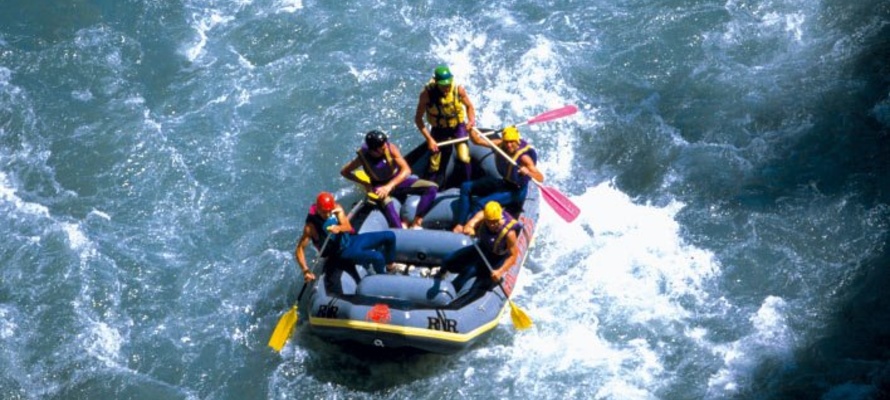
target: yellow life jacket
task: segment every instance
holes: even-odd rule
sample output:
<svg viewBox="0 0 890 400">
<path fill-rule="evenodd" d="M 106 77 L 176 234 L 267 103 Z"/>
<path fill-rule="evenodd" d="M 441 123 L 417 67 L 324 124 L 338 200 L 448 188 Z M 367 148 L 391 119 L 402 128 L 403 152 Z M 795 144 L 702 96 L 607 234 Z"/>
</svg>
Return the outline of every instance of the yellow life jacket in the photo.
<svg viewBox="0 0 890 400">
<path fill-rule="evenodd" d="M 448 93 L 442 93 L 433 79 L 424 87 L 428 94 L 429 101 L 426 111 L 426 118 L 428 122 L 432 127 L 447 128 L 454 128 L 466 119 L 466 112 L 461 101 L 457 83 L 452 82 L 451 89 Z"/>
</svg>

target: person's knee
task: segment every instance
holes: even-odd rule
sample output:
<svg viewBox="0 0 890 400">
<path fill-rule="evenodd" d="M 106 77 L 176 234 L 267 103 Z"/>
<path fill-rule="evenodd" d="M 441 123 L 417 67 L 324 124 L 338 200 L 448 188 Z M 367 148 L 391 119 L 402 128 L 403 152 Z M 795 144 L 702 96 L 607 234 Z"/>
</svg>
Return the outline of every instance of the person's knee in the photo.
<svg viewBox="0 0 890 400">
<path fill-rule="evenodd" d="M 382 240 L 385 244 L 394 245 L 396 241 L 396 236 L 394 232 L 392 231 L 386 230 L 388 231 L 381 231 L 382 236 Z"/>
<path fill-rule="evenodd" d="M 461 184 L 460 190 L 461 194 L 469 194 L 471 191 L 473 187 L 473 181 L 466 181 Z"/>
</svg>

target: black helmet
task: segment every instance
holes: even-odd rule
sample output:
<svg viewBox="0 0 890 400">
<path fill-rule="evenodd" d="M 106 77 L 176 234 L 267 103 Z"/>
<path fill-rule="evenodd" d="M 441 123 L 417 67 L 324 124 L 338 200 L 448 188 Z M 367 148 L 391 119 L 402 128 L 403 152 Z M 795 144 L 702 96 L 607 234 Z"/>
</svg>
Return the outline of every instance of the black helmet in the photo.
<svg viewBox="0 0 890 400">
<path fill-rule="evenodd" d="M 366 133 L 365 142 L 369 149 L 376 149 L 386 143 L 388 139 L 386 134 L 379 130 L 372 130 Z"/>
</svg>

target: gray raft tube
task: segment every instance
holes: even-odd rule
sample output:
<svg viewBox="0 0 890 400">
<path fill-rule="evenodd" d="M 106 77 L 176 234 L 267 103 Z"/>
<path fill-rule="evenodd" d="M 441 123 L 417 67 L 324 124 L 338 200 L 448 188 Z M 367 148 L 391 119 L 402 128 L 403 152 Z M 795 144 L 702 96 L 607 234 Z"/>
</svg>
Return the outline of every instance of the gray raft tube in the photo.
<svg viewBox="0 0 890 400">
<path fill-rule="evenodd" d="M 335 297 L 346 296 L 358 305 L 367 302 L 373 303 L 384 302 L 392 306 L 412 308 L 417 307 L 422 308 L 456 306 L 453 301 L 470 293 L 475 285 L 475 276 L 462 279 L 459 287 L 454 286 L 457 274 L 449 274 L 439 277 L 421 277 L 419 272 L 425 268 L 441 266 L 445 258 L 455 250 L 472 245 L 472 239 L 467 236 L 446 231 L 420 230 L 392 230 L 396 238 L 396 261 L 414 266 L 415 270 L 408 275 L 374 275 L 369 266 L 356 265 L 354 270 L 350 267 L 339 266 L 326 271 L 325 284 L 322 293 L 323 297 Z M 375 210 L 368 218 L 379 219 L 385 224 L 382 214 Z"/>
</svg>

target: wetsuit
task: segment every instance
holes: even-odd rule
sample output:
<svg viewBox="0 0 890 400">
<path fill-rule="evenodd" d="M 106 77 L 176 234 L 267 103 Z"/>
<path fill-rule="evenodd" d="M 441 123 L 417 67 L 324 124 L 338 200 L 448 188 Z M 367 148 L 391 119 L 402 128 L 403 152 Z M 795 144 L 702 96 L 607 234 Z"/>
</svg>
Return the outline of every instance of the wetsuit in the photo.
<svg viewBox="0 0 890 400">
<path fill-rule="evenodd" d="M 510 254 L 507 245 L 507 234 L 512 230 L 521 235 L 522 225 L 507 212 L 503 212 L 502 224 L 493 232 L 488 227 L 484 226 L 477 230 L 477 243 L 493 269 L 497 270 Z M 491 274 L 474 245 L 470 245 L 457 250 L 447 256 L 443 261 L 442 267 L 450 272 L 460 274 L 453 281 L 454 286 L 458 291 L 471 278 L 476 276 L 480 283 L 484 282 L 491 283 Z"/>
<path fill-rule="evenodd" d="M 449 92 L 443 94 L 436 83 L 432 81 L 425 86 L 429 101 L 426 111 L 426 118 L 431 127 L 430 134 L 436 142 L 457 138 L 468 138 L 468 133 L 465 122 L 466 114 L 459 92 L 459 85 L 453 83 Z M 454 166 L 458 168 L 462 167 L 465 171 L 456 173 L 459 178 L 456 185 L 471 179 L 472 173 L 466 142 L 460 144 L 444 146 L 439 149 L 439 153 L 431 155 L 430 164 L 424 177 L 442 186 L 447 186 L 446 177 L 448 163 L 455 148 L 463 146 L 467 159 L 462 161 L 460 157 L 456 157 L 459 164 Z"/>
<path fill-rule="evenodd" d="M 356 234 L 352 232 L 345 232 L 334 234 L 327 231 L 328 227 L 339 224 L 335 214 L 326 219 L 322 218 L 318 213 L 314 204 L 306 218 L 306 224 L 312 224 L 318 234 L 317 238 L 313 239 L 313 244 L 319 250 L 327 237 L 332 236 L 321 255 L 328 258 L 328 262 L 332 265 L 343 264 L 343 262 L 371 266 L 378 273 L 385 273 L 387 264 L 392 263 L 395 258 L 395 234 L 391 231 L 379 231 Z"/>
<path fill-rule="evenodd" d="M 515 209 L 521 210 L 528 193 L 528 184 L 532 178 L 519 174 L 519 168 L 501 157 L 495 159 L 496 168 L 503 178 L 488 176 L 475 180 L 464 182 L 461 186 L 456 217 L 454 222 L 461 225 L 465 223 L 472 211 L 481 209 L 481 205 L 486 204 L 490 201 L 495 201 L 506 207 L 511 206 Z M 528 155 L 536 165 L 537 155 L 535 149 L 524 140 L 520 140 L 520 146 L 511 157 L 518 165 L 521 156 Z M 482 197 L 471 205 L 471 199 L 473 195 Z"/>
<path fill-rule="evenodd" d="M 394 188 L 388 197 L 379 205 L 388 223 L 389 227 L 398 229 L 402 227 L 399 215 L 390 197 L 406 196 L 410 194 L 417 194 L 421 196 L 416 212 L 416 216 L 423 218 L 432 207 L 439 188 L 434 182 L 421 179 L 412 174 Z M 369 176 L 371 185 L 375 188 L 384 185 L 397 175 L 400 171 L 392 155 L 391 143 L 385 143 L 383 155 L 376 157 L 372 155 L 365 143 L 357 152 L 358 156 L 362 163 L 364 170 Z"/>
</svg>

